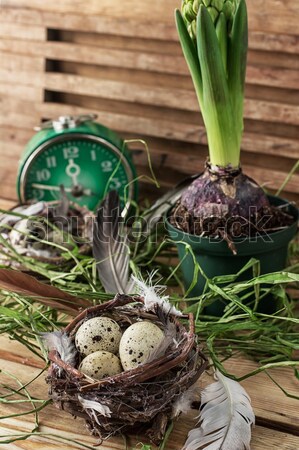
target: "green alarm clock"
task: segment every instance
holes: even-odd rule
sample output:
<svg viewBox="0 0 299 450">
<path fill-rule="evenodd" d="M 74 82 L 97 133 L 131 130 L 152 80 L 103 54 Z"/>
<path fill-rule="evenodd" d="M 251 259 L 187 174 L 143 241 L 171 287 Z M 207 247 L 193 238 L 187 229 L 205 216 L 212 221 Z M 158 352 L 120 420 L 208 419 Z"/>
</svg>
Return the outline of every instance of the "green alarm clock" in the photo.
<svg viewBox="0 0 299 450">
<path fill-rule="evenodd" d="M 113 190 L 118 191 L 121 201 L 123 212 L 127 212 L 131 201 L 136 200 L 138 187 L 135 169 L 125 143 L 117 134 L 95 121 L 96 115 L 91 114 L 76 116 L 61 116 L 56 120 L 45 122 L 35 135 L 28 143 L 20 161 L 17 184 L 18 196 L 21 203 L 32 201 L 51 201 L 59 199 L 62 185 L 70 200 L 91 210 L 95 210 L 107 192 Z"/>
</svg>

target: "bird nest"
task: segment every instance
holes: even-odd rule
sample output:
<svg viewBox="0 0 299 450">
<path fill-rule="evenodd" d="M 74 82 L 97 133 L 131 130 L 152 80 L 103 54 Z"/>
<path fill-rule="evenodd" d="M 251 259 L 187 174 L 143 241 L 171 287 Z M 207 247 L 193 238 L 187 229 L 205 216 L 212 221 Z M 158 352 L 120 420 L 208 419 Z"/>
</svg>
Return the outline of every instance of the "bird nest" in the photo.
<svg viewBox="0 0 299 450">
<path fill-rule="evenodd" d="M 67 265 L 67 260 L 65 254 L 77 247 L 78 253 L 83 255 L 91 253 L 91 242 L 93 214 L 85 208 L 70 202 L 64 203 L 61 201 L 55 201 L 51 202 L 39 202 L 35 204 L 26 204 L 20 205 L 0 215 L 0 231 L 2 238 L 2 242 L 0 245 L 0 262 L 8 266 L 14 266 L 22 269 L 22 261 L 16 255 L 28 257 L 40 262 L 58 266 Z"/>
<path fill-rule="evenodd" d="M 123 434 L 142 433 L 154 443 L 159 444 L 163 438 L 169 419 L 174 416 L 174 409 L 186 391 L 196 382 L 207 366 L 207 359 L 202 353 L 195 332 L 193 314 L 179 316 L 170 305 L 168 311 L 161 305 L 156 304 L 150 310 L 145 306 L 143 297 L 134 297 L 118 294 L 113 300 L 100 305 L 89 308 L 80 313 L 63 331 L 62 335 L 66 336 L 73 345 L 76 332 L 82 323 L 92 318 L 100 316 L 108 317 L 116 321 L 123 331 L 136 322 L 145 320 L 152 322 L 164 331 L 171 324 L 175 338 L 166 350 L 163 355 L 152 361 L 139 366 L 134 369 L 124 371 L 114 376 L 96 380 L 89 378 L 78 369 L 80 362 L 80 354 L 75 355 L 75 364 L 70 364 L 62 360 L 57 348 L 53 347 L 49 352 L 48 356 L 51 363 L 47 379 L 50 386 L 49 395 L 57 407 L 68 412 L 74 416 L 84 418 L 88 428 L 101 441 L 119 433 Z"/>
</svg>

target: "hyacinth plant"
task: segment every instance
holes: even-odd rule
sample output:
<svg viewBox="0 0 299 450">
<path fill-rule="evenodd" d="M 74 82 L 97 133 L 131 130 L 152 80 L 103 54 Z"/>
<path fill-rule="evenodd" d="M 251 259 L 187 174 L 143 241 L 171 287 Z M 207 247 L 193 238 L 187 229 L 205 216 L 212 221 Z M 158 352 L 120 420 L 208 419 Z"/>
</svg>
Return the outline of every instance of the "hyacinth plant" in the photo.
<svg viewBox="0 0 299 450">
<path fill-rule="evenodd" d="M 191 74 L 207 134 L 209 150 L 209 160 L 203 174 L 193 182 L 181 198 L 181 206 L 196 218 L 205 218 L 212 215 L 220 217 L 239 216 L 249 219 L 251 208 L 255 207 L 258 211 L 269 207 L 268 199 L 261 188 L 253 180 L 242 173 L 240 166 L 240 152 L 243 129 L 243 114 L 244 92 L 248 43 L 248 26 L 246 0 L 183 0 L 181 11 L 176 10 L 175 14 L 178 33 L 183 52 Z"/>
</svg>

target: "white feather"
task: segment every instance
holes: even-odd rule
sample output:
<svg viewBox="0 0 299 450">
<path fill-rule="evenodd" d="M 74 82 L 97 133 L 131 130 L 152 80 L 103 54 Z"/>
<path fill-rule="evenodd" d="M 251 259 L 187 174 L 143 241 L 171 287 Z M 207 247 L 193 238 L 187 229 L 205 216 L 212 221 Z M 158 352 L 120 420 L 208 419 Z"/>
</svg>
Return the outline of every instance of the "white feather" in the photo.
<svg viewBox="0 0 299 450">
<path fill-rule="evenodd" d="M 189 389 L 179 396 L 175 403 L 173 404 L 172 417 L 177 417 L 181 414 L 185 414 L 189 412 L 192 408 L 192 403 L 198 399 L 199 395 L 199 387 L 195 384 L 189 388 Z"/>
<path fill-rule="evenodd" d="M 216 370 L 216 376 L 218 381 L 210 385 L 201 392 L 201 402 L 200 427 L 190 431 L 188 438 L 182 450 L 196 450 L 200 449 L 209 450 L 250 450 L 251 428 L 255 421 L 255 417 L 251 405 L 250 399 L 244 388 L 237 382 L 226 377 Z"/>
<path fill-rule="evenodd" d="M 94 411 L 96 411 L 101 415 L 105 417 L 111 417 L 111 411 L 109 407 L 100 403 L 100 402 L 84 399 L 83 397 L 79 396 L 78 395 L 78 400 L 79 400 L 84 409 L 89 410 L 89 412 L 94 415 L 93 416 L 98 423 L 98 421 L 97 416 Z"/>
<path fill-rule="evenodd" d="M 147 284 L 143 281 L 134 276 L 131 277 L 135 283 L 135 289 L 139 295 L 143 297 L 144 301 L 145 309 L 153 311 L 156 305 L 160 306 L 163 311 L 167 314 L 171 314 L 173 315 L 180 316 L 183 314 L 178 310 L 174 306 L 170 304 L 169 300 L 169 296 L 161 296 L 161 294 L 167 289 L 163 286 L 158 285 L 152 286 L 151 280 L 154 274 L 152 274 L 147 283 Z"/>
<path fill-rule="evenodd" d="M 44 207 L 44 202 L 39 202 L 29 206 L 24 206 L 24 205 L 17 207 L 12 210 L 12 212 L 21 214 L 24 216 L 33 216 L 37 215 L 43 211 Z M 8 224 L 12 225 L 21 220 L 22 220 L 22 217 L 15 215 L 13 215 L 8 213 L 0 216 L 0 226 L 3 225 Z"/>
<path fill-rule="evenodd" d="M 171 347 L 177 347 L 178 345 L 177 336 L 176 325 L 168 319 L 166 326 L 164 330 L 164 336 L 158 347 L 151 352 L 150 351 L 149 355 L 143 363 L 143 364 L 151 362 L 165 355 L 166 351 Z"/>
<path fill-rule="evenodd" d="M 76 348 L 72 341 L 66 333 L 58 332 L 46 333 L 42 333 L 41 337 L 43 342 L 45 346 L 48 350 L 55 350 L 59 353 L 61 360 L 70 365 L 73 366 L 75 365 L 77 352 Z"/>
</svg>

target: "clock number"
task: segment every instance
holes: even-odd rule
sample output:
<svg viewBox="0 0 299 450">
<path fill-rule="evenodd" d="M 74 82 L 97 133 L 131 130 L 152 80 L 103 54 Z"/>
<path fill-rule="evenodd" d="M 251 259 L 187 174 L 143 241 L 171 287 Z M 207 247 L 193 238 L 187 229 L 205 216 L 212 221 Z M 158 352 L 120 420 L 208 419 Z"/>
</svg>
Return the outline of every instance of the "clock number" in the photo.
<svg viewBox="0 0 299 450">
<path fill-rule="evenodd" d="M 122 185 L 118 178 L 112 178 L 110 184 L 110 188 L 114 190 L 117 190 L 122 187 Z"/>
<path fill-rule="evenodd" d="M 40 181 L 45 181 L 49 180 L 51 176 L 51 172 L 47 169 L 43 169 L 36 172 L 36 177 L 37 181 L 42 182 Z"/>
<path fill-rule="evenodd" d="M 112 162 L 108 160 L 101 162 L 101 167 L 104 173 L 105 172 L 112 172 L 113 168 L 112 167 Z"/>
<path fill-rule="evenodd" d="M 72 147 L 64 148 L 63 150 L 63 154 L 65 159 L 73 159 L 79 157 L 79 148 L 74 146 Z"/>
<path fill-rule="evenodd" d="M 97 160 L 96 155 L 97 157 L 96 152 L 95 150 L 91 150 L 91 159 L 92 161 L 96 161 Z"/>
<path fill-rule="evenodd" d="M 46 163 L 48 168 L 53 168 L 57 167 L 57 163 L 56 158 L 55 156 L 50 156 L 46 158 Z"/>
<path fill-rule="evenodd" d="M 32 192 L 33 198 L 38 201 L 42 199 L 44 196 L 44 191 L 39 189 L 33 189 Z"/>
</svg>

